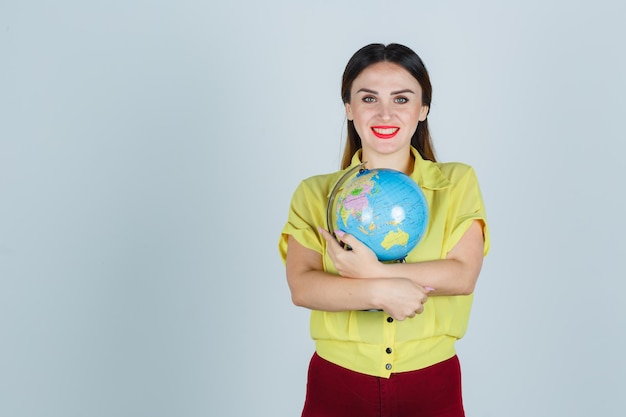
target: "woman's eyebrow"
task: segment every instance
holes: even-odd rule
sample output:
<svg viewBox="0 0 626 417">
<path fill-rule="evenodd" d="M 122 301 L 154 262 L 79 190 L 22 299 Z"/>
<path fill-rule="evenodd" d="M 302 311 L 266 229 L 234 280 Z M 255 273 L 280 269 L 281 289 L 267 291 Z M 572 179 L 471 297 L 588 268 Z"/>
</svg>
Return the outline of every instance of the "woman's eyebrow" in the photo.
<svg viewBox="0 0 626 417">
<path fill-rule="evenodd" d="M 403 90 L 393 91 L 389 94 L 391 95 L 395 95 L 399 94 L 410 93 L 415 94 L 414 90 L 408 89 L 401 89 Z M 378 95 L 379 94 L 377 91 L 366 88 L 361 88 L 355 93 L 361 93 L 361 92 Z"/>
<path fill-rule="evenodd" d="M 373 94 L 378 95 L 378 92 L 367 88 L 361 88 L 355 93 L 359 93 L 361 92 Z"/>
<path fill-rule="evenodd" d="M 404 89 L 402 90 L 394 91 L 389 94 L 391 95 L 395 95 L 399 94 L 410 93 L 415 94 L 415 92 L 410 89 Z"/>
</svg>

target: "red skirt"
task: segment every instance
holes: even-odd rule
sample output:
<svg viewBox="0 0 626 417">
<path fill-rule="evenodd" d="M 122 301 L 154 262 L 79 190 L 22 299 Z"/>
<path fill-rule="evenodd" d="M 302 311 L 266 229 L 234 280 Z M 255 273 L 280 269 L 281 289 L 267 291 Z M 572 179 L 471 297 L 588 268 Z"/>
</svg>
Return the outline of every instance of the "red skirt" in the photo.
<svg viewBox="0 0 626 417">
<path fill-rule="evenodd" d="M 464 417 L 461 390 L 461 377 L 460 366 L 457 356 L 426 368 L 414 371 L 392 374 L 389 379 L 362 374 L 346 369 L 323 359 L 315 353 L 310 362 L 305 403 L 302 417 L 454 417 Z"/>
</svg>

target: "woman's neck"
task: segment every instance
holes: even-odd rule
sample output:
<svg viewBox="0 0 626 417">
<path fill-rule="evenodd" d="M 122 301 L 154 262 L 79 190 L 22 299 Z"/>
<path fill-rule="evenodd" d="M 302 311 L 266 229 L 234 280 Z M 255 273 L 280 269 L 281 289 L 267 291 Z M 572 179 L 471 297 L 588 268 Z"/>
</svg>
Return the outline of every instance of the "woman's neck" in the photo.
<svg viewBox="0 0 626 417">
<path fill-rule="evenodd" d="M 373 153 L 368 153 L 363 149 L 361 157 L 361 162 L 366 162 L 365 167 L 368 169 L 385 168 L 397 170 L 409 175 L 413 172 L 415 161 L 413 155 L 409 150 L 408 154 L 394 154 L 384 155 Z"/>
</svg>

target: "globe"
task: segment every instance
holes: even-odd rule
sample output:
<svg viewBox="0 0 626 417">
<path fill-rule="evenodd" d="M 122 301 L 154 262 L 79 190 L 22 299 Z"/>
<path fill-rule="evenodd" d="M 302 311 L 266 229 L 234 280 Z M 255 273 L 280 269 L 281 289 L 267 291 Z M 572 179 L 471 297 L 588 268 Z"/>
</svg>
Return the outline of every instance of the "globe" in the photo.
<svg viewBox="0 0 626 417">
<path fill-rule="evenodd" d="M 349 171 L 339 181 L 332 191 L 328 202 L 327 213 L 330 231 L 339 230 L 354 236 L 372 250 L 380 261 L 385 262 L 403 260 L 422 238 L 428 225 L 428 206 L 423 193 L 419 186 L 408 176 L 402 172 L 390 169 L 361 169 L 349 182 L 345 179 L 353 170 Z"/>
</svg>

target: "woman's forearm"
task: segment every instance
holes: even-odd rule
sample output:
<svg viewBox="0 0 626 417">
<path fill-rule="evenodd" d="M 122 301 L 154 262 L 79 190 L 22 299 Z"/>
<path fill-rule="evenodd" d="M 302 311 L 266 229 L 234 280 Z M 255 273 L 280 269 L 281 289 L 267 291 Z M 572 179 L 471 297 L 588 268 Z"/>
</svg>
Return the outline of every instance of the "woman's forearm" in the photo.
<svg viewBox="0 0 626 417">
<path fill-rule="evenodd" d="M 478 222 L 474 222 L 448 255 L 446 259 L 427 261 L 415 263 L 380 264 L 373 276 L 387 277 L 406 277 L 420 285 L 435 289 L 429 295 L 468 295 L 473 292 L 482 266 L 484 247 L 484 241 L 482 233 L 482 228 Z"/>
<path fill-rule="evenodd" d="M 302 246 L 294 239 L 290 237 L 287 255 L 287 278 L 293 301 L 296 305 L 316 310 L 334 312 L 339 311 L 381 309 L 400 321 L 423 311 L 423 303 L 427 300 L 426 290 L 410 279 L 402 277 L 370 278 L 352 278 L 331 274 L 323 271 L 321 256 L 316 252 Z"/>
<path fill-rule="evenodd" d="M 433 289 L 428 295 L 468 295 L 473 293 L 477 280 L 481 268 L 469 267 L 464 263 L 455 259 L 445 259 L 441 260 L 427 261 L 417 263 L 395 264 L 386 264 L 382 266 L 380 275 L 385 277 L 398 276 L 405 277 L 422 286 Z"/>
</svg>

